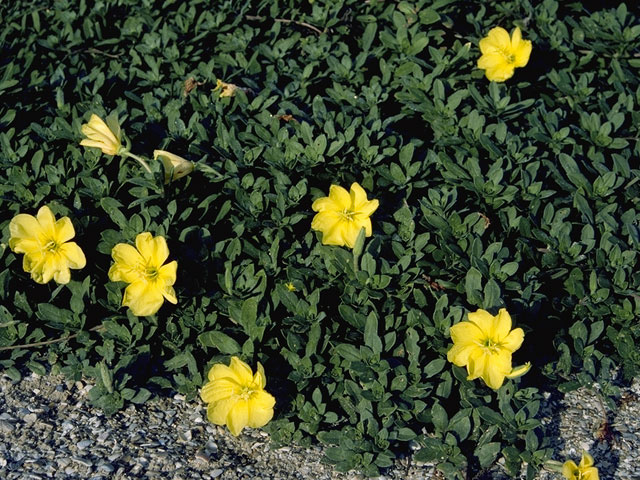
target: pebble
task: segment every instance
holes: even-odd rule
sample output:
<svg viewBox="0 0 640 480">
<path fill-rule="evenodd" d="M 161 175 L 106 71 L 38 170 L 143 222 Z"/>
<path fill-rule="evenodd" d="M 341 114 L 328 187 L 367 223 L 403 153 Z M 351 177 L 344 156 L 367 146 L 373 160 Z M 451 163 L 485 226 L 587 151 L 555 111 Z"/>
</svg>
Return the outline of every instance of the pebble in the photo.
<svg viewBox="0 0 640 480">
<path fill-rule="evenodd" d="M 0 432 L 5 434 L 9 434 L 13 432 L 15 430 L 15 426 L 10 421 L 4 420 L 0 420 Z"/>
<path fill-rule="evenodd" d="M 216 478 L 223 474 L 224 472 L 224 470 L 217 468 L 219 469 L 214 469 L 214 470 L 209 473 L 211 474 L 209 474 L 211 478 Z"/>
<path fill-rule="evenodd" d="M 76 447 L 80 450 L 83 450 L 90 446 L 93 443 L 92 440 L 86 439 L 87 440 L 83 440 L 76 443 Z"/>
<path fill-rule="evenodd" d="M 93 462 L 92 461 L 82 457 L 78 457 L 74 456 L 73 455 L 72 460 L 75 462 L 86 467 L 91 467 L 93 466 Z"/>
<path fill-rule="evenodd" d="M 98 465 L 97 469 L 100 471 L 103 471 L 108 473 L 112 473 L 115 469 L 112 464 L 108 463 L 103 463 L 99 465 Z"/>
<path fill-rule="evenodd" d="M 37 414 L 33 413 L 29 413 L 23 417 L 23 421 L 28 425 L 30 425 L 36 422 L 37 420 Z"/>
<path fill-rule="evenodd" d="M 203 407 L 197 402 L 187 403 L 183 397 L 161 397 L 135 408 L 128 408 L 110 417 L 91 407 L 84 394 L 92 385 L 67 385 L 61 377 L 27 377 L 15 384 L 0 378 L 0 478 L 10 480 L 33 478 L 84 478 L 96 480 L 117 478 L 180 479 L 206 480 L 210 479 L 241 480 L 252 478 L 304 480 L 354 480 L 356 472 L 339 473 L 321 462 L 322 452 L 320 447 L 303 448 L 290 446 L 277 450 L 269 448 L 268 434 L 261 430 L 247 429 L 238 437 L 231 436 L 225 428 L 197 422 Z M 569 458 L 579 461 L 582 448 L 588 448 L 600 469 L 600 478 L 616 480 L 640 479 L 635 452 L 640 451 L 640 402 L 629 403 L 611 419 L 616 439 L 615 443 L 598 442 L 595 435 L 602 415 L 597 396 L 591 391 L 583 389 L 564 395 L 548 395 L 541 405 L 540 418 L 547 433 L 555 460 L 564 461 Z M 427 462 L 419 465 L 410 456 L 399 461 L 376 480 L 419 480 L 435 478 L 433 465 Z M 503 467 L 498 463 L 478 480 L 507 480 Z M 543 471 L 535 480 L 557 480 L 557 476 Z M 29 420 L 28 414 L 37 416 L 33 428 L 19 428 Z M 640 390 L 640 380 L 627 390 Z M 33 396 L 34 388 L 40 391 L 39 398 Z M 411 447 L 420 449 L 419 442 L 414 442 Z M 46 428 L 42 419 L 51 421 Z"/>
</svg>

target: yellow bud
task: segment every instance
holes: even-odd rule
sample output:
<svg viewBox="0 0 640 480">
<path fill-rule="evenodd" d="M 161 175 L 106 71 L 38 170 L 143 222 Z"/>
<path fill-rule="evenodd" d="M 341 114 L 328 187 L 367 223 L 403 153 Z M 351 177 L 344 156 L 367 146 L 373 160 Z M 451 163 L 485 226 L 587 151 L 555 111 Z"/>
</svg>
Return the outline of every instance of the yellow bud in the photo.
<svg viewBox="0 0 640 480">
<path fill-rule="evenodd" d="M 183 177 L 194 171 L 194 164 L 191 162 L 179 156 L 163 150 L 154 150 L 154 160 L 160 159 L 162 161 L 165 172 L 165 184 Z"/>
</svg>

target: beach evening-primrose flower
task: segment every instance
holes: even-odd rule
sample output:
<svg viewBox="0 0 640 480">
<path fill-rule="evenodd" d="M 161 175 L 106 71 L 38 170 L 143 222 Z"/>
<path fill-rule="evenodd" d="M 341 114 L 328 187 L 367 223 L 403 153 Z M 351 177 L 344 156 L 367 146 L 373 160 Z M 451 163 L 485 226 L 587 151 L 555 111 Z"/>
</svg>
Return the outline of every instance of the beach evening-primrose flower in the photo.
<svg viewBox="0 0 640 480">
<path fill-rule="evenodd" d="M 251 368 L 237 357 L 233 356 L 229 366 L 220 363 L 213 365 L 208 374 L 209 382 L 204 385 L 201 392 L 201 397 L 204 402 L 208 403 L 207 414 L 209 420 L 216 425 L 226 425 L 234 436 L 240 434 L 244 427 L 258 428 L 264 426 L 272 419 L 274 412 L 275 398 L 264 390 L 266 383 L 266 379 L 263 367 L 259 362 L 257 366 L 257 372 L 253 374 Z"/>
<path fill-rule="evenodd" d="M 479 41 L 479 45 L 482 55 L 478 61 L 478 68 L 485 70 L 485 73 L 488 80 L 498 82 L 503 82 L 512 77 L 514 73 L 515 68 L 523 67 L 528 63 L 532 48 L 532 44 L 530 40 L 523 40 L 520 28 L 516 27 L 511 36 L 504 28 L 496 27 L 489 31 L 488 36 Z"/>
<path fill-rule="evenodd" d="M 145 232 L 138 235 L 135 240 L 136 248 L 129 244 L 119 243 L 112 248 L 112 257 L 115 263 L 111 267 L 108 274 L 111 281 L 122 281 L 130 284 L 125 289 L 122 305 L 129 307 L 135 316 L 145 316 L 155 314 L 166 300 L 176 305 L 177 300 L 173 286 L 176 280 L 177 262 L 173 261 L 163 265 L 170 254 L 165 240 L 163 236 L 152 237 L 151 233 Z"/>
<path fill-rule="evenodd" d="M 511 330 L 512 324 L 511 318 L 506 309 L 502 308 L 496 317 L 481 309 L 468 315 L 468 321 L 460 322 L 450 328 L 450 334 L 454 344 L 447 354 L 448 360 L 460 367 L 467 366 L 468 381 L 481 377 L 490 388 L 497 389 L 501 387 L 505 377 L 514 378 L 525 374 L 530 368 L 530 363 L 512 369 L 512 353 L 519 349 L 524 339 L 524 331 L 520 328 Z"/>
<path fill-rule="evenodd" d="M 357 183 L 353 183 L 350 188 L 350 193 L 340 186 L 331 185 L 328 197 L 319 198 L 313 202 L 312 209 L 317 213 L 313 219 L 311 229 L 322 232 L 322 244 L 327 245 L 345 246 L 353 248 L 361 228 L 364 228 L 366 237 L 372 236 L 372 226 L 370 217 L 379 205 L 378 200 L 367 200 L 367 195 L 363 188 Z"/>
<path fill-rule="evenodd" d="M 79 143 L 84 146 L 100 148 L 103 153 L 109 155 L 115 155 L 119 153 L 121 148 L 121 130 L 116 117 L 114 121 L 110 121 L 111 129 L 97 114 L 92 114 L 88 123 L 82 125 L 81 130 L 83 134 L 87 137 Z"/>
<path fill-rule="evenodd" d="M 154 150 L 153 155 L 155 160 L 160 159 L 163 164 L 165 175 L 165 184 L 183 177 L 194 171 L 194 165 L 192 162 L 170 152 L 161 150 Z"/>
<path fill-rule="evenodd" d="M 563 476 L 568 480 L 599 480 L 599 476 L 598 469 L 594 466 L 594 458 L 587 452 L 583 450 L 581 460 L 579 465 L 576 465 L 573 460 L 568 460 L 563 464 L 562 471 Z"/>
<path fill-rule="evenodd" d="M 16 253 L 23 253 L 23 270 L 31 274 L 31 278 L 37 283 L 44 284 L 53 279 L 60 284 L 67 284 L 70 280 L 70 269 L 80 269 L 85 267 L 86 263 L 85 255 L 79 246 L 74 242 L 68 241 L 75 236 L 75 231 L 71 221 L 68 217 L 63 217 L 56 221 L 55 216 L 47 206 L 43 206 L 38 211 L 36 217 L 26 214 L 18 214 L 11 221 L 9 225 L 10 234 L 9 247 Z"/>
<path fill-rule="evenodd" d="M 151 169 L 144 159 L 132 153 L 122 145 L 122 133 L 117 116 L 113 113 L 107 117 L 106 124 L 101 118 L 95 114 L 91 115 L 89 122 L 81 126 L 81 131 L 87 138 L 81 140 L 80 145 L 98 148 L 105 154 L 110 155 L 120 155 L 124 157 L 130 157 L 136 160 L 147 172 L 151 173 Z"/>
</svg>

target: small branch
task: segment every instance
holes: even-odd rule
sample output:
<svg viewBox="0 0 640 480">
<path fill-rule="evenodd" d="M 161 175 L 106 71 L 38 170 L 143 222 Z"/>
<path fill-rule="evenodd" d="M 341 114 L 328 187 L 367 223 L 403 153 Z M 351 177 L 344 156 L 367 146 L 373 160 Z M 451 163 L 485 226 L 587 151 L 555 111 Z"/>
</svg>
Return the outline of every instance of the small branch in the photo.
<svg viewBox="0 0 640 480">
<path fill-rule="evenodd" d="M 288 24 L 292 23 L 301 26 L 305 27 L 311 30 L 320 35 L 326 32 L 326 29 L 323 31 L 311 24 L 304 22 L 288 19 L 276 18 L 272 21 L 276 22 Z M 256 16 L 248 15 L 244 17 L 248 20 L 254 20 L 263 21 L 267 19 L 267 17 L 261 16 Z"/>
<path fill-rule="evenodd" d="M 23 348 L 38 347 L 69 340 L 73 339 L 79 335 L 79 333 L 68 336 L 61 337 L 56 339 L 45 341 L 30 343 L 31 344 L 16 345 L 5 347 L 0 347 L 0 351 L 6 351 L 18 349 Z M 104 330 L 105 327 L 101 324 L 90 329 L 89 331 L 97 331 Z"/>
</svg>

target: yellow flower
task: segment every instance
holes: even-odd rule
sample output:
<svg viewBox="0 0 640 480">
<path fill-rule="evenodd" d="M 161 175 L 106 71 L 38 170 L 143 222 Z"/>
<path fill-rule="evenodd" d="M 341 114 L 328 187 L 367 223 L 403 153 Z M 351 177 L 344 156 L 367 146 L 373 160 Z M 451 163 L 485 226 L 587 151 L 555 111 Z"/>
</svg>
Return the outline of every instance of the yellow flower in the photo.
<svg viewBox="0 0 640 480">
<path fill-rule="evenodd" d="M 289 282 L 285 284 L 285 287 L 291 292 L 293 292 L 297 290 L 293 283 L 291 282 Z"/>
<path fill-rule="evenodd" d="M 317 213 L 313 219 L 311 229 L 322 232 L 322 244 L 327 245 L 333 245 L 353 247 L 361 228 L 364 228 L 366 237 L 372 236 L 371 214 L 380 206 L 378 200 L 367 200 L 367 195 L 363 188 L 357 183 L 353 183 L 349 192 L 337 185 L 331 185 L 329 195 L 315 200 L 312 205 L 312 209 Z"/>
<path fill-rule="evenodd" d="M 589 453 L 583 450 L 581 460 L 579 465 L 576 465 L 574 461 L 570 460 L 567 461 L 563 464 L 562 471 L 563 476 L 568 480 L 599 480 L 599 476 L 598 469 L 592 465 L 594 465 L 594 459 Z"/>
<path fill-rule="evenodd" d="M 201 397 L 204 402 L 208 403 L 207 414 L 209 420 L 216 425 L 227 425 L 231 433 L 236 437 L 246 426 L 257 428 L 264 426 L 272 419 L 274 412 L 275 398 L 264 390 L 266 383 L 266 379 L 263 367 L 258 362 L 257 371 L 254 375 L 251 368 L 237 357 L 233 356 L 229 366 L 218 364 L 213 365 L 208 374 L 209 382 L 204 385 L 201 392 Z"/>
<path fill-rule="evenodd" d="M 194 170 L 194 165 L 192 162 L 170 152 L 161 150 L 154 150 L 153 155 L 155 160 L 159 159 L 162 161 L 165 173 L 165 185 L 171 181 L 174 181 L 187 175 Z"/>
<path fill-rule="evenodd" d="M 516 27 L 511 37 L 506 30 L 500 27 L 495 27 L 489 31 L 488 35 L 480 41 L 479 45 L 482 55 L 478 61 L 478 68 L 485 70 L 486 78 L 491 81 L 503 82 L 513 76 L 515 68 L 523 67 L 528 63 L 532 48 L 532 44 L 530 40 L 523 40 L 519 27 Z"/>
<path fill-rule="evenodd" d="M 219 95 L 221 97 L 230 97 L 235 95 L 236 91 L 240 89 L 237 85 L 230 83 L 226 83 L 218 79 L 216 86 L 213 90 L 214 92 L 220 90 Z"/>
<path fill-rule="evenodd" d="M 511 330 L 512 324 L 511 318 L 506 309 L 501 308 L 497 316 L 493 316 L 488 312 L 481 309 L 468 315 L 468 321 L 460 322 L 450 328 L 450 334 L 454 344 L 447 354 L 448 360 L 458 366 L 466 366 L 469 380 L 481 377 L 490 388 L 497 389 L 501 387 L 505 377 L 514 378 L 525 374 L 530 368 L 530 362 L 518 368 L 512 369 L 512 353 L 520 348 L 524 338 L 524 331 L 520 328 Z"/>
<path fill-rule="evenodd" d="M 49 282 L 53 278 L 58 284 L 67 284 L 70 280 L 70 268 L 77 269 L 85 268 L 86 259 L 82 250 L 75 242 L 69 242 L 75 235 L 75 231 L 71 221 L 67 216 L 56 221 L 55 217 L 47 206 L 43 206 L 38 211 L 36 217 L 26 214 L 18 214 L 11 221 L 9 226 L 10 232 L 9 246 L 16 253 L 23 253 L 23 268 L 25 272 L 30 272 L 33 280 L 41 284 Z"/>
<path fill-rule="evenodd" d="M 163 266 L 169 255 L 169 251 L 165 240 L 163 236 L 152 237 L 151 233 L 145 232 L 138 235 L 135 240 L 136 247 L 122 243 L 115 245 L 112 250 L 112 257 L 115 263 L 111 267 L 108 274 L 111 281 L 121 281 L 129 283 L 125 290 L 123 301 L 123 306 L 129 306 L 133 314 L 137 316 L 145 316 L 154 314 L 159 310 L 165 299 L 176 305 L 177 300 L 173 286 L 176 280 L 177 262 L 173 261 Z"/>
<path fill-rule="evenodd" d="M 103 153 L 110 155 L 114 155 L 118 154 L 121 147 L 121 131 L 116 117 L 111 122 L 109 118 L 106 120 L 111 123 L 111 129 L 98 115 L 92 114 L 88 123 L 82 125 L 81 130 L 83 134 L 87 137 L 80 142 L 80 145 L 91 147 L 96 147 L 101 149 Z"/>
</svg>

